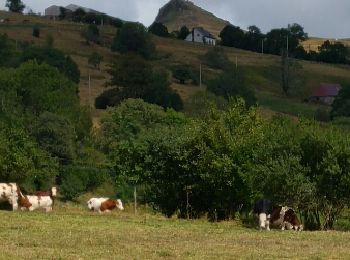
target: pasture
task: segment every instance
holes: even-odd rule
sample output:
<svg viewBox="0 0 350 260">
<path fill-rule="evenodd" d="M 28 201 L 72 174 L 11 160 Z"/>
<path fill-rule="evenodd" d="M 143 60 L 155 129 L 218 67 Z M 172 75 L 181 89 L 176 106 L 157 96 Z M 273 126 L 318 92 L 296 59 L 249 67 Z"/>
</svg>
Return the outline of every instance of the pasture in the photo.
<svg viewBox="0 0 350 260">
<path fill-rule="evenodd" d="M 20 212 L 0 211 L 0 243 L 1 259 L 165 259 L 262 259 L 288 258 L 297 259 L 350 259 L 350 233 L 342 232 L 298 232 L 274 230 L 270 232 L 260 232 L 253 228 L 244 227 L 238 222 L 232 221 L 217 223 L 210 223 L 205 220 L 186 221 L 174 218 L 168 219 L 144 209 L 135 216 L 132 211 L 132 207 L 126 207 L 126 211 L 114 211 L 110 214 L 104 214 L 92 213 L 82 206 L 59 203 L 53 212 L 47 214 L 41 211 L 29 212 Z"/>
</svg>

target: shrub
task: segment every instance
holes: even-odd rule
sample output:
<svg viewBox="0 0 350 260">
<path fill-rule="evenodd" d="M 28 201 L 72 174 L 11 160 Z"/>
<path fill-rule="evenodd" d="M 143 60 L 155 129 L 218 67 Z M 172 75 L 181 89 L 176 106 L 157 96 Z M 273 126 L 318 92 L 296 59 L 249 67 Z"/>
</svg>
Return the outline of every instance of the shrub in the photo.
<svg viewBox="0 0 350 260">
<path fill-rule="evenodd" d="M 111 46 L 112 51 L 117 51 L 123 54 L 130 52 L 136 53 L 142 56 L 147 59 L 154 57 L 155 47 L 151 39 L 150 35 L 144 25 L 138 23 L 134 23 L 128 22 L 123 25 L 121 29 L 119 29 L 113 41 L 112 48 Z"/>
<path fill-rule="evenodd" d="M 105 91 L 101 94 L 95 99 L 95 108 L 100 109 L 105 109 L 108 107 L 112 107 L 121 102 L 121 98 L 119 98 L 120 90 L 119 92 L 118 88 L 114 88 Z"/>
<path fill-rule="evenodd" d="M 62 191 L 64 198 L 68 200 L 74 200 L 78 198 L 82 194 L 85 192 L 90 191 L 95 188 L 101 185 L 105 182 L 110 180 L 110 176 L 108 171 L 101 169 L 92 168 L 79 166 L 75 165 L 72 165 L 65 168 L 61 174 L 60 178 L 61 180 L 61 185 L 60 187 Z"/>
<path fill-rule="evenodd" d="M 223 48 L 218 46 L 213 47 L 215 48 L 210 48 L 206 54 L 202 57 L 203 63 L 212 68 L 216 69 L 220 69 L 224 70 L 231 66 L 233 66 L 232 65 L 227 56 Z"/>
<path fill-rule="evenodd" d="M 157 22 L 153 23 L 149 28 L 148 31 L 151 32 L 151 33 L 161 37 L 169 37 L 169 33 L 167 27 L 161 23 L 156 23 Z"/>
<path fill-rule="evenodd" d="M 192 74 L 189 66 L 185 65 L 177 65 L 172 68 L 173 73 L 173 77 L 178 80 L 179 80 L 180 84 L 185 84 L 186 80 L 188 80 L 192 78 Z"/>
<path fill-rule="evenodd" d="M 33 29 L 32 36 L 38 38 L 40 38 L 40 28 L 38 26 L 34 26 Z"/>
</svg>

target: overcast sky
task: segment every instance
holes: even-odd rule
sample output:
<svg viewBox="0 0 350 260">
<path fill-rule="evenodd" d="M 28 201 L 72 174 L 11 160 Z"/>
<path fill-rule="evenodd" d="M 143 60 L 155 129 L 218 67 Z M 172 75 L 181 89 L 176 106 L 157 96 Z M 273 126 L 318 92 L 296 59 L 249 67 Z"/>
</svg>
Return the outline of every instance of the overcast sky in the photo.
<svg viewBox="0 0 350 260">
<path fill-rule="evenodd" d="M 290 23 L 298 23 L 302 25 L 310 36 L 314 36 L 332 38 L 350 38 L 350 0 L 193 0 L 194 3 L 211 12 L 217 16 L 245 29 L 250 25 L 257 25 L 264 32 L 268 31 L 273 28 L 285 27 Z M 37 12 L 43 12 L 45 8 L 53 4 L 65 6 L 71 3 L 77 4 L 104 12 L 112 16 L 119 17 L 126 20 L 134 21 L 138 21 L 148 26 L 152 23 L 156 16 L 159 8 L 165 4 L 169 0 L 55 0 L 23 0 L 23 2 Z M 6 0 L 0 0 L 0 8 L 4 8 Z"/>
</svg>

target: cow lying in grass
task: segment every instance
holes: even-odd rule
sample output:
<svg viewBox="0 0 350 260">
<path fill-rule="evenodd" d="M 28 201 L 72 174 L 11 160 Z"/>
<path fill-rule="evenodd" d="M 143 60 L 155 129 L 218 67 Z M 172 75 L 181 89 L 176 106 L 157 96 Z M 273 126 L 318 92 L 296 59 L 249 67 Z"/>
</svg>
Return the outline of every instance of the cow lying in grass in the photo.
<svg viewBox="0 0 350 260">
<path fill-rule="evenodd" d="M 18 203 L 21 209 L 22 210 L 26 210 L 31 211 L 42 208 L 43 210 L 44 208 L 46 212 L 52 211 L 52 209 L 54 201 L 54 196 L 56 196 L 56 189 L 54 186 L 51 191 L 47 192 L 35 192 L 38 194 L 43 194 L 41 195 L 23 195 L 21 191 L 19 191 Z"/>
<path fill-rule="evenodd" d="M 15 183 L 0 183 L 0 202 L 7 202 L 11 205 L 13 210 L 17 210 L 18 208 L 18 192 L 19 188 L 17 184 Z"/>
<path fill-rule="evenodd" d="M 99 213 L 108 212 L 109 212 L 115 208 L 117 208 L 121 210 L 124 210 L 122 202 L 120 199 L 115 200 L 108 198 L 92 198 L 87 202 L 88 208 L 92 211 L 98 211 Z"/>
</svg>

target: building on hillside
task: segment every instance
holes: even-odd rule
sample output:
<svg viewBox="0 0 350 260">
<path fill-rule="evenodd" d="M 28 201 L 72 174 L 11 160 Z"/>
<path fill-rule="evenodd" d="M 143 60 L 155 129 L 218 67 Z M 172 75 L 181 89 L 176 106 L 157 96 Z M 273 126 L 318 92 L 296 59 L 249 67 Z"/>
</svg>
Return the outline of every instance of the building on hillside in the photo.
<svg viewBox="0 0 350 260">
<path fill-rule="evenodd" d="M 93 9 L 88 8 L 81 6 L 73 4 L 70 4 L 65 7 L 53 5 L 45 9 L 45 16 L 52 18 L 55 18 L 61 15 L 61 10 L 63 7 L 66 11 L 70 12 L 74 12 L 79 9 L 81 9 L 85 11 L 87 13 L 91 13 L 97 15 L 103 15 L 104 13 L 97 11 Z"/>
<path fill-rule="evenodd" d="M 50 17 L 56 17 L 60 16 L 61 12 L 61 6 L 60 6 L 53 5 L 45 9 L 45 16 Z"/>
<path fill-rule="evenodd" d="M 65 8 L 73 12 L 74 12 L 78 9 L 82 9 L 83 10 L 87 13 L 91 13 L 93 14 L 100 15 L 104 14 L 104 13 L 97 11 L 96 10 L 81 6 L 73 4 L 69 4 L 71 5 L 67 5 Z"/>
<path fill-rule="evenodd" d="M 312 94 L 309 99 L 312 102 L 320 103 L 328 105 L 331 105 L 334 101 L 334 99 L 338 96 L 340 89 L 341 91 L 341 86 L 340 84 L 328 83 L 321 83 L 320 85 L 316 87 L 312 93 Z"/>
<path fill-rule="evenodd" d="M 200 27 L 196 27 L 198 28 L 193 28 L 191 32 L 186 38 L 185 40 L 191 42 L 203 43 L 203 44 L 215 46 L 216 44 L 216 39 L 211 33 Z"/>
</svg>

